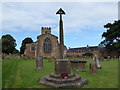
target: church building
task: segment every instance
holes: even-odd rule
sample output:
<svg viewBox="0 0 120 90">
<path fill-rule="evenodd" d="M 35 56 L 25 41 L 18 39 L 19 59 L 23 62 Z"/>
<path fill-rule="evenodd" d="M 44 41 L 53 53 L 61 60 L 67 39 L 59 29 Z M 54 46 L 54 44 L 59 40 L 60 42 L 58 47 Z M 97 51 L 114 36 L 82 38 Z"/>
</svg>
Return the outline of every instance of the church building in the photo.
<svg viewBox="0 0 120 90">
<path fill-rule="evenodd" d="M 33 43 L 27 44 L 26 43 L 26 48 L 24 53 L 26 57 L 31 58 L 35 58 L 39 56 L 42 56 L 48 58 L 59 58 L 60 57 L 59 50 L 59 46 L 60 46 L 58 41 L 58 37 L 52 34 L 51 33 L 51 28 L 49 27 L 42 27 L 41 30 L 41 35 L 37 36 L 37 41 Z M 64 51 L 65 53 L 67 49 L 65 45 L 64 47 Z"/>
<path fill-rule="evenodd" d="M 49 27 L 42 27 L 41 30 L 41 35 L 37 36 L 37 41 L 29 44 L 26 44 L 26 48 L 24 53 L 26 57 L 31 58 L 37 58 L 38 56 L 42 56 L 48 58 L 54 58 L 59 59 L 60 57 L 60 51 L 59 53 L 60 48 L 60 44 L 58 40 L 58 37 L 52 34 L 51 33 L 51 28 Z M 119 56 L 119 52 L 118 54 L 117 50 L 113 50 L 113 52 L 109 53 L 107 53 L 104 49 L 104 47 L 101 52 L 101 48 L 100 50 L 99 46 L 89 46 L 85 47 L 73 48 L 69 48 L 68 51 L 66 46 L 64 46 L 64 57 L 82 57 L 83 54 L 87 53 L 91 53 L 95 54 L 99 56 L 110 56 L 114 57 L 115 56 Z"/>
</svg>

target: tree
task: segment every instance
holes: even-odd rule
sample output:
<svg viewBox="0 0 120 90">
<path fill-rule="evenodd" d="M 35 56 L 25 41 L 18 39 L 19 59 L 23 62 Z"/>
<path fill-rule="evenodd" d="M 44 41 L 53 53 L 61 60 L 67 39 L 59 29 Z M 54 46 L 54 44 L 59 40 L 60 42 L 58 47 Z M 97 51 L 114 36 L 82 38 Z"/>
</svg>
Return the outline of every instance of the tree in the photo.
<svg viewBox="0 0 120 90">
<path fill-rule="evenodd" d="M 102 34 L 102 39 L 104 36 L 105 40 L 102 41 L 101 44 L 103 44 L 107 47 L 105 48 L 119 48 L 120 46 L 120 20 L 116 21 L 112 24 L 110 23 L 109 23 L 105 25 L 104 26 L 105 29 L 106 27 L 107 31 Z"/>
<path fill-rule="evenodd" d="M 16 50 L 16 48 L 15 48 L 17 44 L 16 45 L 16 41 L 11 35 L 7 34 L 8 35 L 4 35 L 2 36 L 0 41 L 2 42 L 2 53 L 7 53 L 5 54 L 14 53 Z"/>
<path fill-rule="evenodd" d="M 26 48 L 26 44 L 31 43 L 34 41 L 30 38 L 29 37 L 25 38 L 22 42 L 22 44 L 20 48 L 20 54 L 24 54 L 25 48 Z"/>
</svg>

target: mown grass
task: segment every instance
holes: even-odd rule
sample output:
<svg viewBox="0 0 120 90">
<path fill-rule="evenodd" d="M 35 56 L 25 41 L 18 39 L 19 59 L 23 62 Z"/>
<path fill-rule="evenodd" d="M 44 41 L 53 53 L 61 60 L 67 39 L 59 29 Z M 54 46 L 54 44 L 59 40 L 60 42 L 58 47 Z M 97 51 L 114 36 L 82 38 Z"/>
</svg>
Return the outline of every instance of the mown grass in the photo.
<svg viewBox="0 0 120 90">
<path fill-rule="evenodd" d="M 49 62 L 48 60 L 44 60 L 44 69 L 42 70 L 36 70 L 36 64 L 35 60 L 29 59 L 31 60 L 26 60 L 19 58 L 10 58 L 8 59 L 4 59 L 2 62 L 2 87 L 5 88 L 46 88 L 45 86 L 41 85 L 38 83 L 40 78 L 53 72 L 54 72 L 54 61 Z M 88 80 L 88 84 L 83 87 L 84 88 L 118 88 L 118 60 L 105 61 L 101 61 L 100 63 L 103 68 L 103 69 L 97 71 L 97 74 L 90 74 L 89 65 L 90 62 L 92 62 L 92 59 L 88 59 L 87 61 L 88 61 L 86 65 L 86 72 L 81 72 L 71 71 L 74 73 L 78 74 Z"/>
<path fill-rule="evenodd" d="M 0 58 L 0 90 L 2 87 L 2 60 Z"/>
</svg>

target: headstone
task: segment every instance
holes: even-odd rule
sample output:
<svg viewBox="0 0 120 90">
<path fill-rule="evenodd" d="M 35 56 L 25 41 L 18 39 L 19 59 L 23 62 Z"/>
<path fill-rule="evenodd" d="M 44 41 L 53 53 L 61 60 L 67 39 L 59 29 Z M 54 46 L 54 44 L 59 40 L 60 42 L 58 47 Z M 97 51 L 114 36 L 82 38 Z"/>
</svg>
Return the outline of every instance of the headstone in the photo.
<svg viewBox="0 0 120 90">
<path fill-rule="evenodd" d="M 74 70 L 82 72 L 84 72 L 86 68 L 86 65 L 87 61 L 74 60 L 70 60 L 71 64 L 71 69 Z"/>
<path fill-rule="evenodd" d="M 90 63 L 90 73 L 95 74 L 96 74 L 97 70 L 97 66 L 95 62 L 91 62 L 93 63 Z"/>
<path fill-rule="evenodd" d="M 104 61 L 104 57 L 102 55 L 101 57 L 101 61 Z"/>
<path fill-rule="evenodd" d="M 112 56 L 107 56 L 107 61 L 110 61 L 111 57 Z"/>
<path fill-rule="evenodd" d="M 96 54 L 93 58 L 93 61 L 96 63 L 97 69 L 101 69 L 101 66 L 99 62 L 98 57 Z"/>
<path fill-rule="evenodd" d="M 114 59 L 117 59 L 117 56 L 114 56 Z"/>
<path fill-rule="evenodd" d="M 39 70 L 43 69 L 43 59 L 45 59 L 41 56 L 38 56 L 36 59 L 36 69 Z"/>
</svg>

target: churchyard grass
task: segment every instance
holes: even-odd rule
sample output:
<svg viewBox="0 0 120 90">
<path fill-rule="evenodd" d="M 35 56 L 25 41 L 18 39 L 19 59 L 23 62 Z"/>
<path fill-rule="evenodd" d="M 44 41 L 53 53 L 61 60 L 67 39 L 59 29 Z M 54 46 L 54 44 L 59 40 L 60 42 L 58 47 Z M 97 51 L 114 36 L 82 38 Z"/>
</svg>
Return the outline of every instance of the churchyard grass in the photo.
<svg viewBox="0 0 120 90">
<path fill-rule="evenodd" d="M 48 61 L 46 58 L 44 61 L 44 69 L 42 70 L 36 70 L 36 63 L 34 59 L 31 59 L 25 60 L 21 58 L 12 57 L 10 58 L 9 58 L 2 60 L 2 87 L 5 88 L 46 88 L 45 86 L 41 85 L 38 83 L 40 78 L 49 74 L 53 72 L 54 72 L 54 61 Z M 83 87 L 84 88 L 118 88 L 118 60 L 102 61 L 100 61 L 100 63 L 103 69 L 97 71 L 97 74 L 90 74 L 89 63 L 92 62 L 92 59 L 87 59 L 88 63 L 87 61 L 86 68 L 86 72 L 77 72 L 72 70 L 72 72 L 78 74 L 84 78 L 88 80 L 88 84 Z"/>
<path fill-rule="evenodd" d="M 0 90 L 2 87 L 2 60 L 0 58 Z"/>
</svg>

